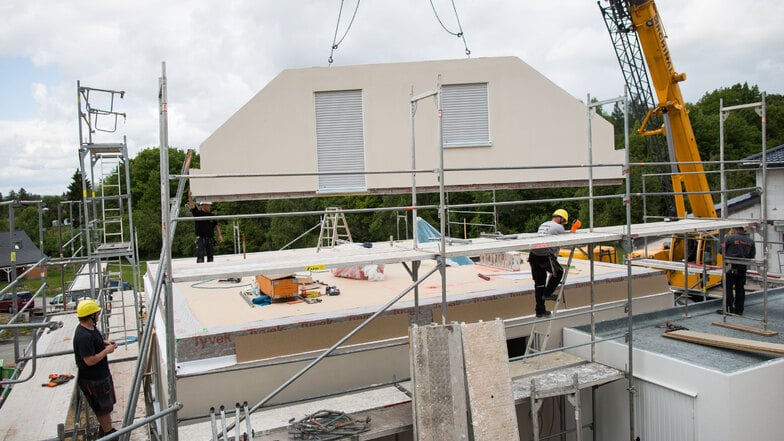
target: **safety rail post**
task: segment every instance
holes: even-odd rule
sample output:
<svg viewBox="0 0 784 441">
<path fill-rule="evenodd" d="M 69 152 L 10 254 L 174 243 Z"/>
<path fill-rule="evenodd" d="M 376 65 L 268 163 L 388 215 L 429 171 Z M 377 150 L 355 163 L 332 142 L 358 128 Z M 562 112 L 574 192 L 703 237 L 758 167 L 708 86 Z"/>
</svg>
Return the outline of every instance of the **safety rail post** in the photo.
<svg viewBox="0 0 784 441">
<path fill-rule="evenodd" d="M 760 214 L 762 228 L 762 259 L 764 263 L 761 269 L 763 296 L 763 327 L 767 330 L 768 320 L 768 279 L 767 275 L 768 269 L 767 261 L 768 251 L 767 191 L 767 163 L 766 130 L 767 123 L 766 116 L 766 93 L 763 91 L 759 102 L 724 107 L 723 99 L 720 100 L 720 158 L 722 165 L 722 218 L 726 219 L 726 180 L 723 167 L 724 159 L 724 121 L 730 116 L 730 111 L 751 108 L 761 117 L 761 174 L 757 191 L 761 193 L 760 202 L 761 207 Z"/>
</svg>

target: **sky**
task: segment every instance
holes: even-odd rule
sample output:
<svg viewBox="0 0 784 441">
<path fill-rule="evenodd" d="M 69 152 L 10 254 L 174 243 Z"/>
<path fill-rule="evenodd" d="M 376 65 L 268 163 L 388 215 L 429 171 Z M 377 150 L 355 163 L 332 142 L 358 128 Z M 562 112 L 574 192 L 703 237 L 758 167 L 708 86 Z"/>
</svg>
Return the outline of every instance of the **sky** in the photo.
<svg viewBox="0 0 784 441">
<path fill-rule="evenodd" d="M 455 9 L 471 57 L 517 56 L 579 100 L 608 99 L 623 95 L 623 80 L 609 36 L 595 0 L 366 0 L 360 2 L 352 25 L 348 27 L 357 0 L 199 0 L 150 0 L 85 2 L 74 0 L 4 0 L 0 5 L 0 132 L 0 194 L 22 188 L 35 195 L 59 195 L 64 193 L 80 163 L 76 81 L 87 87 L 125 91 L 124 99 L 116 100 L 115 109 L 127 115 L 119 121 L 116 136 L 126 136 L 130 158 L 142 149 L 159 146 L 158 81 L 165 61 L 168 86 L 168 145 L 182 149 L 195 148 L 284 69 L 327 65 L 332 51 L 333 66 L 464 58 L 466 50 L 463 40 L 446 31 L 458 31 Z M 784 2 L 771 0 L 657 0 L 657 5 L 669 38 L 668 42 L 676 70 L 689 76 L 680 86 L 687 102 L 696 102 L 706 93 L 744 81 L 770 94 L 784 94 Z M 331 51 L 333 40 L 344 36 L 337 50 Z"/>
</svg>

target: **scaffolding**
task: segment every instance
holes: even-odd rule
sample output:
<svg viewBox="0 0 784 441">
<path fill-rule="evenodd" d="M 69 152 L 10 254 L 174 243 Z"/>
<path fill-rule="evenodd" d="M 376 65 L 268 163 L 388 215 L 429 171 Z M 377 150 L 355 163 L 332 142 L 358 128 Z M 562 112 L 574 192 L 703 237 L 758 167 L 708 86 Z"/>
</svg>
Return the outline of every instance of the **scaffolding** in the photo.
<svg viewBox="0 0 784 441">
<path fill-rule="evenodd" d="M 103 331 L 108 338 L 127 341 L 130 335 L 137 337 L 142 327 L 138 319 L 130 323 L 126 321 L 125 309 L 138 310 L 139 305 L 137 289 L 138 271 L 130 185 L 129 157 L 126 136 L 119 138 L 118 127 L 121 118 L 125 120 L 126 115 L 117 110 L 118 103 L 125 95 L 124 91 L 101 89 L 83 86 L 77 81 L 77 96 L 79 131 L 79 154 L 83 193 L 81 232 L 84 236 L 86 263 L 89 269 L 91 297 L 95 298 L 106 313 L 101 316 Z M 121 325 L 109 328 L 109 315 L 118 311 L 123 318 Z M 132 281 L 125 280 L 122 269 L 126 266 L 131 266 Z M 126 304 L 124 290 L 131 290 L 133 294 L 131 304 Z"/>
<path fill-rule="evenodd" d="M 213 428 L 213 436 L 219 438 L 245 424 L 252 414 L 261 409 L 276 396 L 314 366 L 337 350 L 349 339 L 405 295 L 416 290 L 423 281 L 438 272 L 445 283 L 444 263 L 449 257 L 466 256 L 478 256 L 485 252 L 527 251 L 543 243 L 544 239 L 527 235 L 511 235 L 500 240 L 496 237 L 459 242 L 450 239 L 445 221 L 441 227 L 441 240 L 439 244 L 421 245 L 414 239 L 411 249 L 401 249 L 391 254 L 387 252 L 381 255 L 371 248 L 347 254 L 336 260 L 321 257 L 324 269 L 348 265 L 359 265 L 365 262 L 412 264 L 412 284 L 351 332 L 310 361 L 308 365 L 253 406 L 245 404 L 238 407 L 237 416 L 234 422 L 224 422 L 221 429 Z M 662 223 L 650 225 L 651 229 L 641 229 L 631 224 L 629 183 L 628 148 L 627 144 L 627 164 L 613 165 L 623 167 L 627 189 L 625 195 L 617 196 L 627 209 L 627 224 L 619 227 L 592 228 L 580 235 L 547 238 L 548 245 L 567 247 L 588 245 L 590 249 L 602 243 L 622 242 L 627 251 L 632 249 L 632 236 L 645 237 L 663 234 Z M 234 276 L 291 272 L 301 270 L 310 257 L 294 250 L 274 252 L 274 259 L 247 262 L 228 271 Z M 197 266 L 173 268 L 170 279 L 163 276 L 163 271 L 172 264 L 164 259 L 158 267 L 158 273 L 153 281 L 156 287 L 151 304 L 154 309 L 165 283 L 210 279 L 224 275 L 225 268 Z M 667 225 L 667 231 L 688 232 L 703 229 L 707 230 L 749 224 L 746 220 L 732 221 L 698 221 Z M 333 209 L 322 212 L 287 213 L 292 216 L 312 214 L 322 214 L 322 236 L 333 239 L 340 236 L 334 233 L 334 226 L 339 224 Z M 438 212 L 445 214 L 450 210 L 476 209 L 484 204 L 447 205 L 446 190 L 442 187 Z M 632 331 L 632 261 L 627 261 L 629 286 L 627 302 L 622 306 L 628 315 L 629 335 Z M 634 392 L 631 335 L 629 337 L 629 368 L 625 375 L 629 382 L 630 398 L 632 402 Z M 418 274 L 419 261 L 436 260 L 439 264 L 438 268 L 425 274 Z M 393 207 L 392 209 L 412 211 L 435 208 L 416 205 L 416 183 L 412 187 L 412 207 Z M 539 342 L 540 353 L 526 355 L 523 359 L 549 354 L 564 348 L 549 349 L 545 340 Z M 596 307 L 594 294 L 591 288 L 591 305 L 589 309 L 591 328 L 595 327 L 595 314 L 601 310 Z M 446 289 L 442 293 L 442 324 L 448 324 Z M 442 184 L 447 181 L 446 173 L 453 171 L 443 167 L 436 171 Z M 534 386 L 530 396 L 536 401 L 543 397 L 541 387 Z M 569 392 L 562 394 L 574 400 L 575 391 L 585 386 L 573 383 Z M 176 362 L 172 351 L 165 351 L 168 358 L 164 365 L 173 366 Z M 170 227 L 181 221 L 190 221 L 194 219 L 172 217 Z M 247 219 L 270 217 L 266 214 L 242 215 Z M 363 210 L 341 210 L 339 214 L 358 213 L 367 211 Z M 548 326 L 556 318 L 539 321 Z M 215 216 L 218 220 L 236 218 L 231 216 Z M 593 260 L 591 260 L 591 287 L 593 288 Z M 330 219 L 329 228 L 324 229 L 324 219 Z M 198 178 L 211 178 L 220 176 L 199 175 Z M 169 177 L 169 179 L 184 179 L 183 175 Z M 430 96 L 427 92 L 412 100 Z M 171 327 L 170 322 L 164 322 L 168 332 Z M 614 101 L 622 102 L 625 98 L 619 98 Z M 533 201 L 524 201 L 520 203 L 537 203 Z M 495 211 L 496 200 L 491 205 Z M 162 250 L 162 257 L 166 255 L 166 250 Z M 594 256 L 590 250 L 587 256 Z M 323 231 L 333 231 L 325 235 Z M 169 431 L 170 436 L 177 436 Z M 322 244 L 321 236 L 318 245 Z"/>
<path fill-rule="evenodd" d="M 440 263 L 438 270 L 421 275 L 412 270 L 412 284 L 355 329 L 319 355 L 312 359 L 309 364 L 255 405 L 240 407 L 242 414 L 234 422 L 225 424 L 222 430 L 231 430 L 243 422 L 306 372 L 338 349 L 341 345 L 406 294 L 414 290 L 425 280 L 438 271 L 444 281 L 443 262 L 450 257 L 480 255 L 484 252 L 502 253 L 508 251 L 530 250 L 546 241 L 549 246 L 574 247 L 580 245 L 589 245 L 588 256 L 593 256 L 592 248 L 602 243 L 621 242 L 628 252 L 633 248 L 632 237 L 651 237 L 669 233 L 682 234 L 698 231 L 723 230 L 737 226 L 753 224 L 754 220 L 698 220 L 675 223 L 659 222 L 632 226 L 630 212 L 631 196 L 630 192 L 627 136 L 627 163 L 616 165 L 623 167 L 626 183 L 626 193 L 618 197 L 622 202 L 627 212 L 627 224 L 619 227 L 593 228 L 593 213 L 591 209 L 591 230 L 575 236 L 541 238 L 522 235 L 511 235 L 500 240 L 491 237 L 462 242 L 449 240 L 449 235 L 444 222 L 441 227 L 441 243 L 431 246 L 422 246 L 415 240 L 412 248 L 399 250 L 393 255 L 386 251 L 383 255 L 371 249 L 344 256 L 337 260 L 321 259 L 325 268 L 332 268 L 345 265 L 358 265 L 368 261 L 388 263 L 411 263 L 415 269 L 418 263 L 425 260 L 435 260 Z M 231 275 L 250 275 L 268 273 L 298 271 L 310 257 L 300 254 L 276 253 L 274 259 L 263 261 L 251 261 L 230 269 Z M 634 401 L 632 326 L 633 309 L 632 304 L 632 261 L 627 259 L 628 283 L 628 300 L 621 307 L 625 309 L 629 324 L 627 339 L 629 350 L 628 370 L 624 375 L 629 382 L 630 404 Z M 225 269 L 206 266 L 196 267 L 192 266 L 173 271 L 172 281 L 191 281 L 220 276 Z M 443 184 L 448 181 L 446 174 L 454 171 L 443 167 L 436 171 L 442 184 L 440 202 L 437 208 L 439 213 L 458 212 L 463 209 L 476 209 L 484 204 L 472 204 L 448 205 Z M 593 290 L 593 261 L 591 258 L 591 306 L 585 314 L 589 314 L 591 329 L 595 330 L 595 315 L 603 309 L 597 308 Z M 546 338 L 540 342 L 537 353 L 526 355 L 523 359 L 545 355 L 564 348 L 548 349 Z M 404 210 L 433 209 L 416 205 L 416 184 L 412 188 L 412 207 L 396 207 L 392 209 Z M 574 400 L 575 392 L 584 386 L 573 383 L 562 395 Z M 443 315 L 441 321 L 444 326 L 448 323 L 446 290 L 442 294 Z M 532 386 L 531 399 L 537 401 L 546 395 L 540 387 Z M 535 321 L 547 326 L 562 317 L 557 315 L 550 320 Z M 263 218 L 270 214 L 245 215 L 245 218 Z M 624 97 L 596 104 L 600 105 L 610 102 L 625 102 Z M 433 95 L 426 93 L 415 97 L 412 101 Z M 345 213 L 359 213 L 365 210 L 341 210 Z M 594 353 L 595 337 L 591 337 L 592 357 Z M 632 407 L 630 420 L 632 433 L 634 432 Z M 289 213 L 293 216 L 318 213 Z M 190 221 L 190 218 L 180 218 L 176 221 Z M 202 178 L 210 178 L 219 176 L 198 176 Z M 177 179 L 182 177 L 173 175 L 170 179 Z M 213 436 L 221 437 L 221 433 L 213 433 Z M 326 211 L 320 214 L 327 216 L 330 212 Z M 524 201 L 520 203 L 536 203 L 533 201 Z M 167 364 L 176 362 L 173 358 Z M 579 411 L 579 397 L 576 406 Z M 493 200 L 493 210 L 497 206 Z"/>
<path fill-rule="evenodd" d="M 527 397 L 535 410 L 539 408 L 542 399 L 549 396 L 566 397 L 573 403 L 578 433 L 582 425 L 578 391 L 622 378 L 628 381 L 631 432 L 634 436 L 633 404 L 635 391 L 633 356 L 633 291 L 632 261 L 627 259 L 627 299 L 623 304 L 606 307 L 597 306 L 594 290 L 594 274 L 593 247 L 606 243 L 622 243 L 628 252 L 633 248 L 633 237 L 652 237 L 664 234 L 685 234 L 700 231 L 723 230 L 733 227 L 754 224 L 756 220 L 742 219 L 682 220 L 678 222 L 655 222 L 638 225 L 631 224 L 631 200 L 627 136 L 626 143 L 626 160 L 624 164 L 594 165 L 589 157 L 589 168 L 604 166 L 621 167 L 627 187 L 622 195 L 613 195 L 626 209 L 626 225 L 610 227 L 593 227 L 593 213 L 591 209 L 590 228 L 575 234 L 543 238 L 531 234 L 495 235 L 469 240 L 454 240 L 449 238 L 446 219 L 450 209 L 455 211 L 480 208 L 489 204 L 448 204 L 445 185 L 449 174 L 466 170 L 451 170 L 443 166 L 436 171 L 441 184 L 439 206 L 416 206 L 416 185 L 412 185 L 412 206 L 383 208 L 389 210 L 438 210 L 442 221 L 440 243 L 424 244 L 392 241 L 396 246 L 393 253 L 376 247 L 360 248 L 336 258 L 318 257 L 326 269 L 369 262 L 404 264 L 410 271 L 412 283 L 354 329 L 327 349 L 308 359 L 308 364 L 254 405 L 237 405 L 235 422 L 224 422 L 220 429 L 213 425 L 212 437 L 225 439 L 233 429 L 236 437 L 246 436 L 254 440 L 253 429 L 249 421 L 254 412 L 264 409 L 274 397 L 323 360 L 339 350 L 354 335 L 437 272 L 441 278 L 441 325 L 446 326 L 449 322 L 445 264 L 450 257 L 475 257 L 483 254 L 527 251 L 544 245 L 568 248 L 587 245 L 590 268 L 590 307 L 585 311 L 573 313 L 556 311 L 553 317 L 543 320 L 521 318 L 504 324 L 507 329 L 514 326 L 548 326 L 546 337 L 538 342 L 537 350 L 509 362 L 525 362 L 568 349 L 548 347 L 549 327 L 557 320 L 588 315 L 591 329 L 591 356 L 590 363 L 594 363 L 596 315 L 610 308 L 623 309 L 628 321 L 627 339 L 629 358 L 627 371 L 602 373 L 599 380 L 584 382 L 571 375 L 567 384 L 547 385 L 539 380 L 531 381 Z M 189 217 L 178 217 L 176 202 L 180 200 L 184 179 L 196 177 L 187 175 L 187 160 L 180 175 L 169 175 L 166 116 L 166 79 L 164 70 L 161 85 L 161 164 L 164 237 L 160 263 L 151 266 L 151 289 L 148 315 L 151 319 L 142 334 L 132 393 L 128 402 L 121 437 L 137 427 L 149 425 L 162 439 L 178 440 L 178 410 L 182 407 L 177 401 L 173 320 L 172 283 L 224 276 L 228 269 L 209 265 L 172 267 L 171 240 L 178 222 L 195 220 Z M 126 201 L 124 187 L 107 185 L 106 192 L 88 196 L 85 188 L 83 229 L 89 264 L 100 274 L 100 263 L 108 258 L 123 258 L 133 265 L 136 261 L 133 251 L 132 221 L 126 230 L 113 223 L 112 217 L 126 209 L 130 217 L 130 198 L 114 212 L 110 201 Z M 251 259 L 229 270 L 232 276 L 241 276 L 298 271 L 317 258 L 299 250 L 286 250 L 266 255 L 261 259 Z M 115 169 L 125 169 L 127 179 L 127 149 L 124 142 L 114 145 L 95 144 L 90 136 L 80 149 L 84 177 L 89 170 L 94 187 L 111 179 L 112 173 L 99 173 L 100 179 L 95 180 L 95 169 L 105 154 L 120 155 Z M 133 417 L 137 399 L 143 384 L 148 381 L 147 372 L 156 377 L 152 384 L 145 384 L 145 391 L 153 390 L 159 404 L 147 409 L 148 418 L 136 422 Z M 167 359 L 155 362 L 157 349 L 153 345 L 153 322 L 157 314 L 158 325 L 165 327 L 168 350 L 160 354 Z M 419 263 L 431 260 L 439 263 L 434 270 L 419 274 Z M 170 180 L 179 180 L 177 196 L 171 199 L 168 192 Z M 111 106 L 109 111 L 95 112 L 101 116 L 121 116 Z M 162 417 L 167 418 L 161 430 L 156 429 L 153 420 Z M 286 213 L 293 216 L 336 213 L 324 212 Z M 262 218 L 281 214 L 261 213 L 242 218 Z M 90 89 L 79 87 L 80 96 L 87 100 Z M 367 209 L 341 210 L 341 213 L 364 213 Z M 225 409 L 218 413 L 214 409 L 203 417 L 223 415 Z M 95 287 L 99 296 L 104 281 L 96 281 Z M 544 201 L 514 201 L 520 204 L 536 204 Z M 563 391 L 552 396 L 547 387 Z M 80 122 L 92 114 L 80 112 Z M 531 331 L 526 342 L 533 342 L 535 332 Z M 216 219 L 233 219 L 237 216 L 216 216 Z M 415 310 L 419 311 L 419 298 L 415 296 Z M 417 315 L 415 324 L 426 325 Z M 121 92 L 101 91 L 112 96 Z M 593 200 L 593 196 L 571 200 Z M 494 208 L 501 204 L 494 200 L 490 205 Z M 625 97 L 609 101 L 625 102 Z M 169 386 L 166 392 L 162 387 L 163 382 Z M 602 366 L 592 365 L 598 372 Z M 394 382 L 397 386 L 407 378 Z M 564 296 L 562 286 L 559 301 Z M 242 424 L 245 432 L 239 433 Z"/>
</svg>

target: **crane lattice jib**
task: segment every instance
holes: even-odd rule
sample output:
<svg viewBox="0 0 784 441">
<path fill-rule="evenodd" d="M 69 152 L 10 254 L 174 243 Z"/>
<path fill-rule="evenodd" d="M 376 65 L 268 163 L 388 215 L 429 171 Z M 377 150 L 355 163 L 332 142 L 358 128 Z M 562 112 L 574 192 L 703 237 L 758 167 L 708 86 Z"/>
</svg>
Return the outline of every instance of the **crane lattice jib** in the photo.
<svg viewBox="0 0 784 441">
<path fill-rule="evenodd" d="M 670 123 L 670 136 L 679 170 L 684 174 L 680 178 L 687 193 L 692 212 L 695 217 L 716 217 L 716 212 L 692 128 L 679 85 L 686 77 L 685 73 L 676 73 L 666 40 L 666 35 L 654 0 L 634 1 L 629 10 L 633 25 L 640 41 L 658 102 L 656 107 L 657 112 L 666 113 Z"/>
<path fill-rule="evenodd" d="M 658 114 L 645 119 L 650 110 L 656 106 L 640 44 L 627 8 L 628 2 L 620 0 L 610 0 L 607 6 L 599 5 L 621 69 L 629 96 L 629 116 L 632 121 L 646 122 L 645 126 L 641 127 L 641 131 L 651 133 L 662 126 L 662 118 Z M 647 148 L 652 160 L 658 163 L 675 160 L 669 157 L 667 147 L 664 137 L 659 135 L 644 136 Z M 671 193 L 673 189 L 672 180 L 662 173 L 659 178 L 662 193 Z M 667 199 L 665 203 L 670 215 L 677 215 L 672 199 Z M 661 171 L 666 172 L 670 168 L 665 166 Z"/>
</svg>

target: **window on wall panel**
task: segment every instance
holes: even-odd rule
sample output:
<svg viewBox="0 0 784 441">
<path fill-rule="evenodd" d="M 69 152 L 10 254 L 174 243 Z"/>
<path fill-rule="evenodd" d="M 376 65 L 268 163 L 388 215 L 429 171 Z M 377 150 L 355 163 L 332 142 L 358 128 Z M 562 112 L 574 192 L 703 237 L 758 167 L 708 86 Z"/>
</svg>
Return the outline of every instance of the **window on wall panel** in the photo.
<svg viewBox="0 0 784 441">
<path fill-rule="evenodd" d="M 473 83 L 469 84 L 459 84 L 443 85 L 441 91 L 442 123 L 442 130 L 443 146 L 448 147 L 463 147 L 490 146 L 488 91 L 488 83 Z"/>
<path fill-rule="evenodd" d="M 335 91 L 315 92 L 315 101 L 316 131 L 318 173 L 343 172 L 360 172 L 357 174 L 319 175 L 318 193 L 336 193 L 366 191 L 365 170 L 362 90 Z"/>
</svg>

